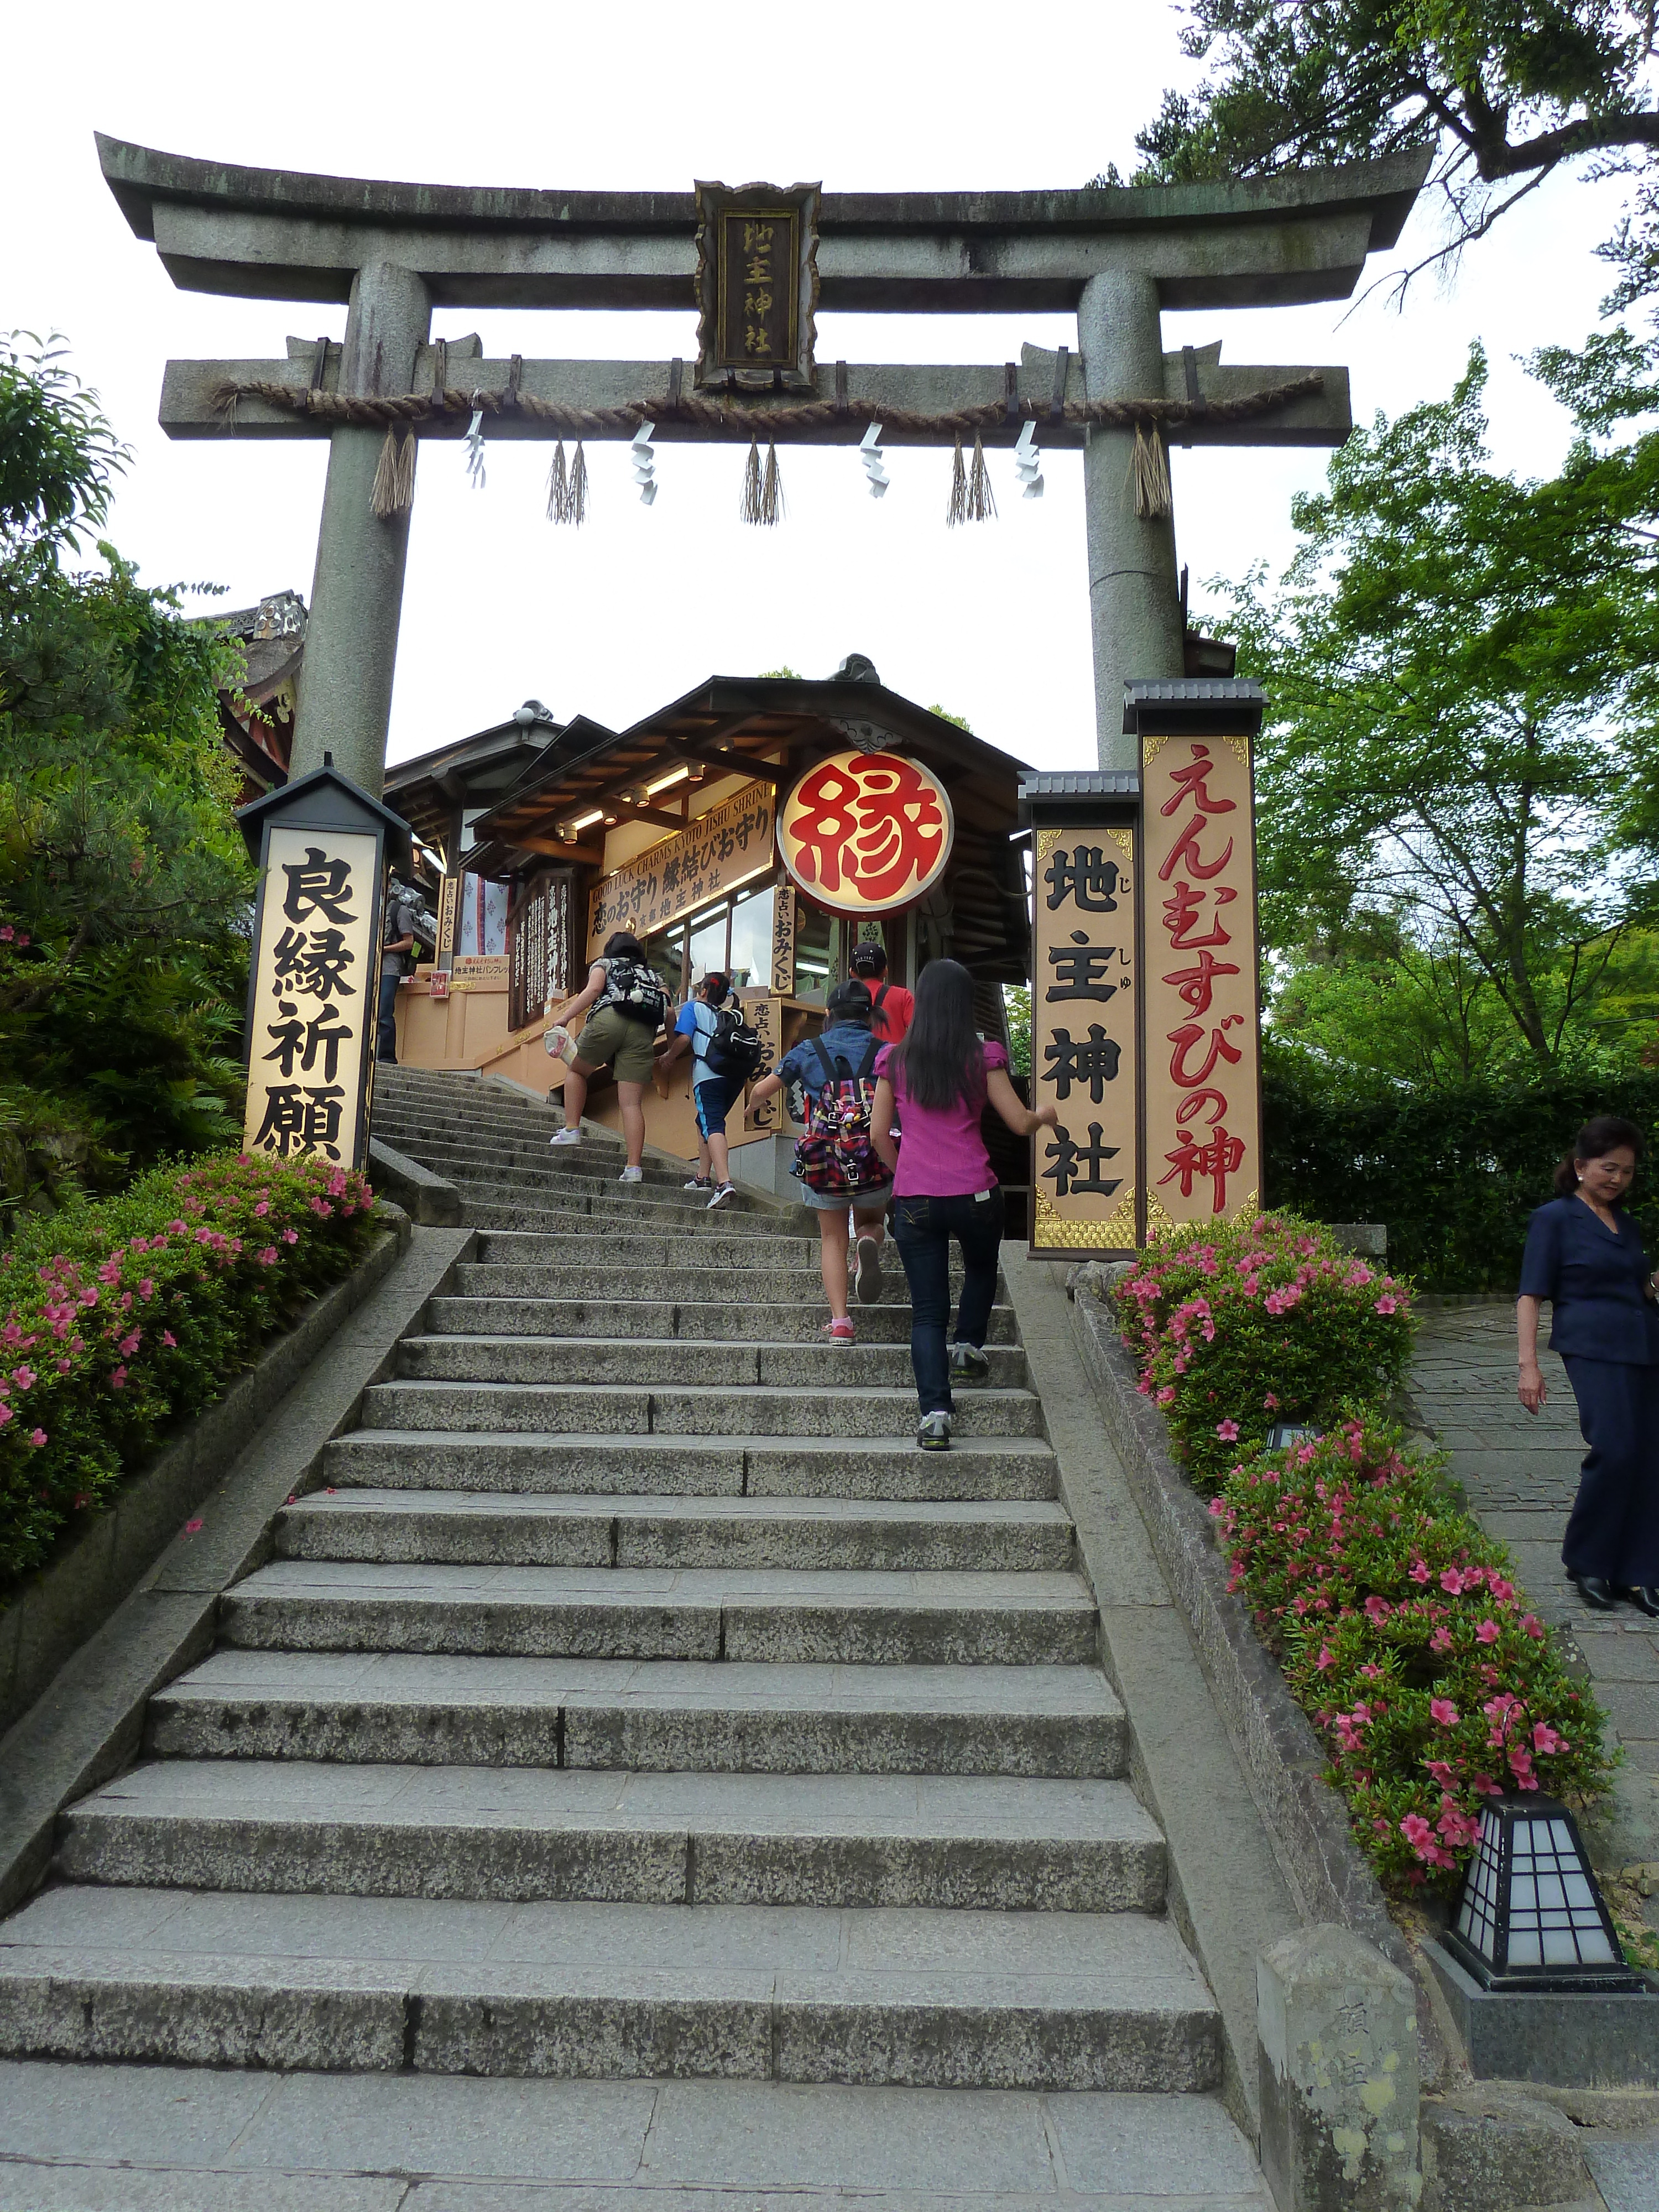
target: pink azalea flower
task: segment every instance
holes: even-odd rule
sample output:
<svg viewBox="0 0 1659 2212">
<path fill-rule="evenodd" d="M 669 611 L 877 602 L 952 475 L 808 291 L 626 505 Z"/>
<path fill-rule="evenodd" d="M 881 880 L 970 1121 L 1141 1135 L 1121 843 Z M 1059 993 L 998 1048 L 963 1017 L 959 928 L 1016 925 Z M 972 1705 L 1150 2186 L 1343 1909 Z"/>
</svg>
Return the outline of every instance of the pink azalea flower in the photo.
<svg viewBox="0 0 1659 2212">
<path fill-rule="evenodd" d="M 1423 1846 L 1431 1841 L 1432 1832 L 1428 1822 L 1420 1814 L 1410 1814 L 1404 1817 L 1400 1824 L 1401 1831 L 1411 1844 L 1420 1852 Z"/>
<path fill-rule="evenodd" d="M 1231 1419 L 1225 1419 L 1217 1425 L 1215 1431 L 1217 1437 L 1222 1440 L 1230 1442 L 1237 1439 L 1239 1431 L 1237 1423 Z"/>
<path fill-rule="evenodd" d="M 163 1346 L 167 1348 L 176 1348 L 176 1340 L 170 1331 L 163 1331 L 162 1338 Z"/>
<path fill-rule="evenodd" d="M 1534 1725 L 1533 1735 L 1534 1749 L 1538 1753 L 1546 1755 L 1571 1748 L 1568 1743 L 1549 1723 L 1540 1722 Z"/>
<path fill-rule="evenodd" d="M 1386 1293 L 1375 1302 L 1374 1310 L 1380 1315 L 1390 1315 L 1396 1311 L 1398 1305 L 1398 1301 L 1393 1295 Z"/>
<path fill-rule="evenodd" d="M 1449 1566 L 1441 1571 L 1439 1578 L 1441 1587 L 1449 1594 L 1455 1595 L 1461 1595 L 1464 1587 L 1464 1577 L 1461 1571 L 1453 1566 Z"/>
<path fill-rule="evenodd" d="M 13 1381 L 19 1390 L 27 1390 L 37 1379 L 35 1371 L 25 1365 L 21 1365 L 13 1371 Z"/>
<path fill-rule="evenodd" d="M 1460 1717 L 1457 1709 L 1452 1701 L 1443 1698 L 1437 1698 L 1431 1700 L 1430 1709 L 1432 1718 L 1441 1726 L 1450 1727 L 1457 1724 Z"/>
<path fill-rule="evenodd" d="M 1263 1409 L 1268 1411 L 1275 1411 L 1279 1409 L 1280 1402 L 1277 1395 L 1270 1392 L 1264 1396 Z"/>
<path fill-rule="evenodd" d="M 112 1371 L 110 1377 L 112 1387 L 116 1389 L 124 1389 L 127 1377 L 127 1370 L 125 1365 L 118 1364 Z"/>
<path fill-rule="evenodd" d="M 1425 1585 L 1431 1580 L 1431 1573 L 1425 1561 L 1419 1559 L 1414 1561 L 1409 1571 L 1410 1578 L 1420 1585 Z"/>
<path fill-rule="evenodd" d="M 48 1441 L 47 1432 L 37 1426 L 30 1434 L 28 1440 L 31 1445 L 36 1449 L 43 1448 Z"/>
<path fill-rule="evenodd" d="M 267 1246 L 259 1251 L 256 1256 L 259 1263 L 263 1266 L 269 1267 L 276 1264 L 278 1256 L 275 1246 Z"/>
<path fill-rule="evenodd" d="M 1426 1759 L 1424 1763 L 1428 1772 L 1444 1786 L 1452 1784 L 1455 1778 L 1455 1770 L 1449 1763 L 1443 1759 Z"/>
<path fill-rule="evenodd" d="M 253 1209 L 254 1218 L 263 1218 L 268 1214 L 270 1211 L 269 1202 L 262 1200 Z"/>
<path fill-rule="evenodd" d="M 138 1286 L 138 1294 L 142 1300 L 148 1301 L 154 1294 L 154 1279 L 147 1277 L 141 1280 Z"/>
<path fill-rule="evenodd" d="M 1431 1649 L 1437 1652 L 1446 1652 L 1454 1648 L 1454 1639 L 1449 1630 L 1443 1626 L 1435 1630 L 1430 1640 Z"/>
<path fill-rule="evenodd" d="M 283 1229 L 281 1234 L 281 1241 L 291 1245 L 298 1243 L 298 1232 L 291 1227 Z"/>
<path fill-rule="evenodd" d="M 1500 1632 L 1496 1623 L 1490 1619 L 1485 1619 L 1478 1626 L 1475 1632 L 1478 1640 L 1484 1644 L 1490 1644 L 1499 1639 Z"/>
<path fill-rule="evenodd" d="M 1320 1671 L 1327 1671 L 1335 1664 L 1334 1656 L 1328 1645 L 1322 1645 L 1316 1662 L 1316 1668 Z"/>
</svg>

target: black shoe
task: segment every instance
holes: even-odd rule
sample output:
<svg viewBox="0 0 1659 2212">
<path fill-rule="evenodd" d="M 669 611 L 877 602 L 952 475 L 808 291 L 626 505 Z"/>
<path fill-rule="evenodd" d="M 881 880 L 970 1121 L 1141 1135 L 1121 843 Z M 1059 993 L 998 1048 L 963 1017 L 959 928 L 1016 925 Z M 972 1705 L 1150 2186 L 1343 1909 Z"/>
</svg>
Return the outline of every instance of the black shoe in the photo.
<svg viewBox="0 0 1659 2212">
<path fill-rule="evenodd" d="M 1612 1587 L 1606 1579 L 1598 1577 L 1570 1575 L 1569 1578 L 1585 1603 L 1595 1610 L 1612 1610 L 1616 1601 Z"/>
<path fill-rule="evenodd" d="M 1637 1610 L 1650 1618 L 1659 1619 L 1659 1587 L 1650 1586 L 1630 1586 L 1618 1589 L 1616 1595 L 1632 1604 Z"/>
</svg>

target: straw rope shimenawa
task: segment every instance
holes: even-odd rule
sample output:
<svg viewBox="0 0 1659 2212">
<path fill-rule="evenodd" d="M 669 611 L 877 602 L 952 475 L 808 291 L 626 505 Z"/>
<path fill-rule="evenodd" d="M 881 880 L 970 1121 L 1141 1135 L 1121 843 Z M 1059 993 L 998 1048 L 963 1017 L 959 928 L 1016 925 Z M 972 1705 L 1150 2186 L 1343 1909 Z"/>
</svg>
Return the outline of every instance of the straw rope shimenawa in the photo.
<svg viewBox="0 0 1659 2212">
<path fill-rule="evenodd" d="M 579 438 L 629 434 L 645 420 L 690 422 L 749 437 L 846 433 L 879 422 L 891 435 L 934 439 L 943 443 L 1015 428 L 1024 420 L 1055 421 L 1052 404 L 1033 399 L 1016 401 L 1012 416 L 1002 399 L 944 414 L 914 412 L 857 398 L 847 402 L 785 400 L 762 407 L 688 397 L 639 400 L 603 409 L 582 409 L 518 392 L 442 391 L 375 398 L 344 395 L 274 381 L 222 382 L 212 394 L 212 405 L 233 426 L 238 401 L 247 398 L 327 422 L 386 428 L 452 424 L 459 430 L 475 410 L 489 415 L 519 414 L 548 424 L 554 432 Z M 1164 399 L 1066 401 L 1057 419 L 1073 427 L 1111 426 L 1141 429 L 1201 422 L 1234 422 L 1273 410 L 1322 389 L 1322 374 L 1314 372 L 1230 400 L 1198 401 Z"/>
</svg>

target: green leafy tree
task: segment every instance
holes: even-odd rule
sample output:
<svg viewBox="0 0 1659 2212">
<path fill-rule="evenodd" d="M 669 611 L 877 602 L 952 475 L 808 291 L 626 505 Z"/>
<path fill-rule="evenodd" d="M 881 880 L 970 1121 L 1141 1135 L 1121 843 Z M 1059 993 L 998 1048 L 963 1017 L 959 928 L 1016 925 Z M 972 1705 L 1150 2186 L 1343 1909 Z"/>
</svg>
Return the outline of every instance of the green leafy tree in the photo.
<svg viewBox="0 0 1659 2212">
<path fill-rule="evenodd" d="M 1425 149 L 1451 221 L 1447 252 L 1484 234 L 1507 209 L 1560 168 L 1632 178 L 1626 216 L 1602 251 L 1620 271 L 1615 298 L 1626 304 L 1659 284 L 1659 116 L 1650 83 L 1656 24 L 1650 0 L 1186 0 L 1185 52 L 1212 65 L 1196 93 L 1166 92 L 1160 115 L 1136 137 L 1144 164 L 1135 181 L 1164 182 L 1264 173 Z"/>
<path fill-rule="evenodd" d="M 179 590 L 147 588 L 110 545 L 99 543 L 102 569 L 70 569 L 64 560 L 106 517 L 112 476 L 125 458 L 95 405 L 50 352 L 0 340 L 0 1207 L 47 1204 L 76 1181 L 106 1188 L 165 1151 L 191 1150 L 233 1136 L 250 872 L 232 815 L 236 781 L 219 736 L 217 690 L 240 679 L 240 648 L 221 633 L 183 617 Z"/>
<path fill-rule="evenodd" d="M 1628 931 L 1651 915 L 1656 782 L 1654 670 L 1659 653 L 1659 444 L 1651 434 L 1606 452 L 1581 437 L 1559 477 L 1524 482 L 1493 471 L 1486 447 L 1484 357 L 1477 347 L 1452 397 L 1358 432 L 1332 461 L 1326 491 L 1295 502 L 1299 550 L 1276 588 L 1259 569 L 1228 595 L 1241 667 L 1262 678 L 1273 702 L 1257 769 L 1265 940 L 1295 958 L 1389 965 L 1441 1040 L 1429 1054 L 1485 1059 L 1494 1024 L 1540 1069 L 1568 1053 L 1615 975 Z M 1540 365 L 1565 390 L 1561 363 Z"/>
</svg>

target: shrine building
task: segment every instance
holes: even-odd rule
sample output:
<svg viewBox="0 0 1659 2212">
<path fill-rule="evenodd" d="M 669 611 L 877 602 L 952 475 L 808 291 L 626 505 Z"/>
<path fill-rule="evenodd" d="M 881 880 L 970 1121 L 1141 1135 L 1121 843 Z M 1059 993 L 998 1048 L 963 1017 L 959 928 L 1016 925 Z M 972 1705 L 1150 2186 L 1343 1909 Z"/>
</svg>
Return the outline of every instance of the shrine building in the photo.
<svg viewBox="0 0 1659 2212">
<path fill-rule="evenodd" d="M 547 1009 L 574 993 L 611 932 L 628 927 L 640 938 L 678 1004 L 708 970 L 727 973 L 774 1059 L 822 1024 L 825 999 L 861 938 L 884 943 L 891 981 L 910 984 L 929 957 L 951 956 L 976 978 L 981 1028 L 1006 1039 L 1001 986 L 1028 981 L 1030 927 L 1018 791 L 1025 763 L 884 686 L 870 662 L 854 654 L 829 679 L 713 678 L 620 733 L 582 715 L 561 726 L 532 700 L 507 722 L 388 770 L 385 798 L 443 863 L 437 952 L 398 995 L 398 1057 L 405 1065 L 497 1073 L 542 1096 L 563 1076 L 542 1044 Z M 677 1066 L 665 1096 L 647 1088 L 647 1141 L 685 1157 L 697 1144 L 688 1059 Z M 744 1180 L 781 1190 L 790 1144 L 773 1101 L 768 1126 L 732 1130 Z M 617 1097 L 607 1076 L 594 1082 L 588 1117 L 616 1126 Z"/>
</svg>

